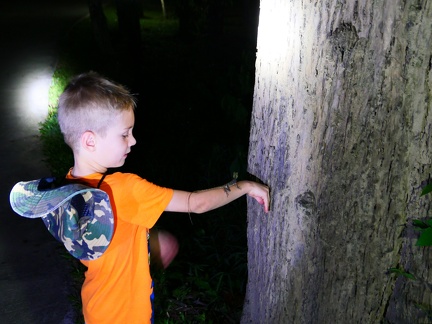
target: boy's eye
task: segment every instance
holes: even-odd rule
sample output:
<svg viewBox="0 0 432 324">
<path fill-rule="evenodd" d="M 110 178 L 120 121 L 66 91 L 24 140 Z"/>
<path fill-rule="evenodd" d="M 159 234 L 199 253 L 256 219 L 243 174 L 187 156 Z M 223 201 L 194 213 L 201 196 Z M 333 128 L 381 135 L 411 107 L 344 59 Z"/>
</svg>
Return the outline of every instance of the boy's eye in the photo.
<svg viewBox="0 0 432 324">
<path fill-rule="evenodd" d="M 128 134 L 123 134 L 122 137 L 124 138 L 126 138 L 130 135 Z"/>
</svg>

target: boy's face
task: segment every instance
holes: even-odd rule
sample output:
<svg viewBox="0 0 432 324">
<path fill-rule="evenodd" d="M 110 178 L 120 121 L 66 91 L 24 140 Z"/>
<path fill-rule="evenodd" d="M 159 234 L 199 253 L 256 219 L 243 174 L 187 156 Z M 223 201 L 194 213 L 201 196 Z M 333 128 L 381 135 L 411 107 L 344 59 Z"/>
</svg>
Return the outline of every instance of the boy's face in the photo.
<svg viewBox="0 0 432 324">
<path fill-rule="evenodd" d="M 132 134 L 132 130 L 134 125 L 134 113 L 132 109 L 123 111 L 114 118 L 111 125 L 108 125 L 105 136 L 96 135 L 96 139 L 95 162 L 105 169 L 110 168 L 119 167 L 123 165 L 128 154 L 131 150 L 131 146 L 135 145 L 136 141 Z"/>
</svg>

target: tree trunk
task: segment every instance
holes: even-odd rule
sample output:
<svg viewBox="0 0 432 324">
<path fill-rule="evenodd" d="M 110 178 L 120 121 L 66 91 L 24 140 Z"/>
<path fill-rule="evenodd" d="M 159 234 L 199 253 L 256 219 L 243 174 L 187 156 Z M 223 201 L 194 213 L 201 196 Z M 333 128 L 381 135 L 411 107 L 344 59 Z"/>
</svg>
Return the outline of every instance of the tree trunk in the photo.
<svg viewBox="0 0 432 324">
<path fill-rule="evenodd" d="M 411 219 L 427 217 L 430 205 L 428 196 L 420 197 L 420 187 L 431 175 L 430 139 L 432 130 L 431 102 L 432 90 L 431 54 L 432 40 L 432 2 L 416 0 L 347 1 L 333 0 L 261 0 L 257 47 L 256 76 L 249 153 L 249 172 L 271 186 L 272 210 L 265 216 L 252 200 L 248 200 L 248 262 L 249 276 L 242 322 L 247 323 L 415 323 L 430 322 L 425 311 L 416 304 L 431 306 L 432 298 L 428 283 L 432 283 L 432 271 L 428 269 L 432 248 L 415 247 L 415 235 L 410 224 Z M 413 281 L 387 273 L 388 268 L 399 268 L 415 275 L 419 280 Z"/>
<path fill-rule="evenodd" d="M 93 36 L 96 42 L 101 55 L 109 60 L 113 60 L 114 51 L 113 49 L 105 15 L 103 11 L 101 0 L 88 0 L 88 4 L 93 33 Z"/>
<path fill-rule="evenodd" d="M 139 0 L 116 0 L 116 5 L 120 37 L 122 42 L 123 47 L 123 51 L 126 55 L 126 59 L 133 61 L 133 64 L 137 64 L 139 60 L 140 56 L 141 39 L 140 18 L 142 14 L 141 6 Z"/>
</svg>

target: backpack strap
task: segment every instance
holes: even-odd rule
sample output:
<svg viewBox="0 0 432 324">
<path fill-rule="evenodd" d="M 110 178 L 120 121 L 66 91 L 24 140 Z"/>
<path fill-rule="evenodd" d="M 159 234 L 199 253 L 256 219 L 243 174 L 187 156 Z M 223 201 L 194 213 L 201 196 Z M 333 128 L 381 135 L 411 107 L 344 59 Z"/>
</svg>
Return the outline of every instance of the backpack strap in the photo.
<svg viewBox="0 0 432 324">
<path fill-rule="evenodd" d="M 103 181 L 107 175 L 107 172 L 105 172 L 98 183 L 97 187 L 96 188 L 100 189 L 100 187 L 103 182 Z"/>
</svg>

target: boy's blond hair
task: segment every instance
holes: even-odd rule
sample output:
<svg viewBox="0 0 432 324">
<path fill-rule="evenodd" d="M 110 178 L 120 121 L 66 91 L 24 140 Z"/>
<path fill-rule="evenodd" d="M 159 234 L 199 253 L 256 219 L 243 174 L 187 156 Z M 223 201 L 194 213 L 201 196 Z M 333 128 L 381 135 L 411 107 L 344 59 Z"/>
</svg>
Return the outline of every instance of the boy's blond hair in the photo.
<svg viewBox="0 0 432 324">
<path fill-rule="evenodd" d="M 117 116 L 120 112 L 131 109 L 134 110 L 136 105 L 136 100 L 132 94 L 123 86 L 105 78 L 94 72 L 90 72 L 74 77 L 68 84 L 59 99 L 58 112 L 58 121 L 66 143 L 75 151 L 79 151 L 79 143 L 82 134 L 87 131 L 93 131 L 101 136 L 105 136 L 107 127 L 110 125 L 112 119 Z"/>
</svg>

